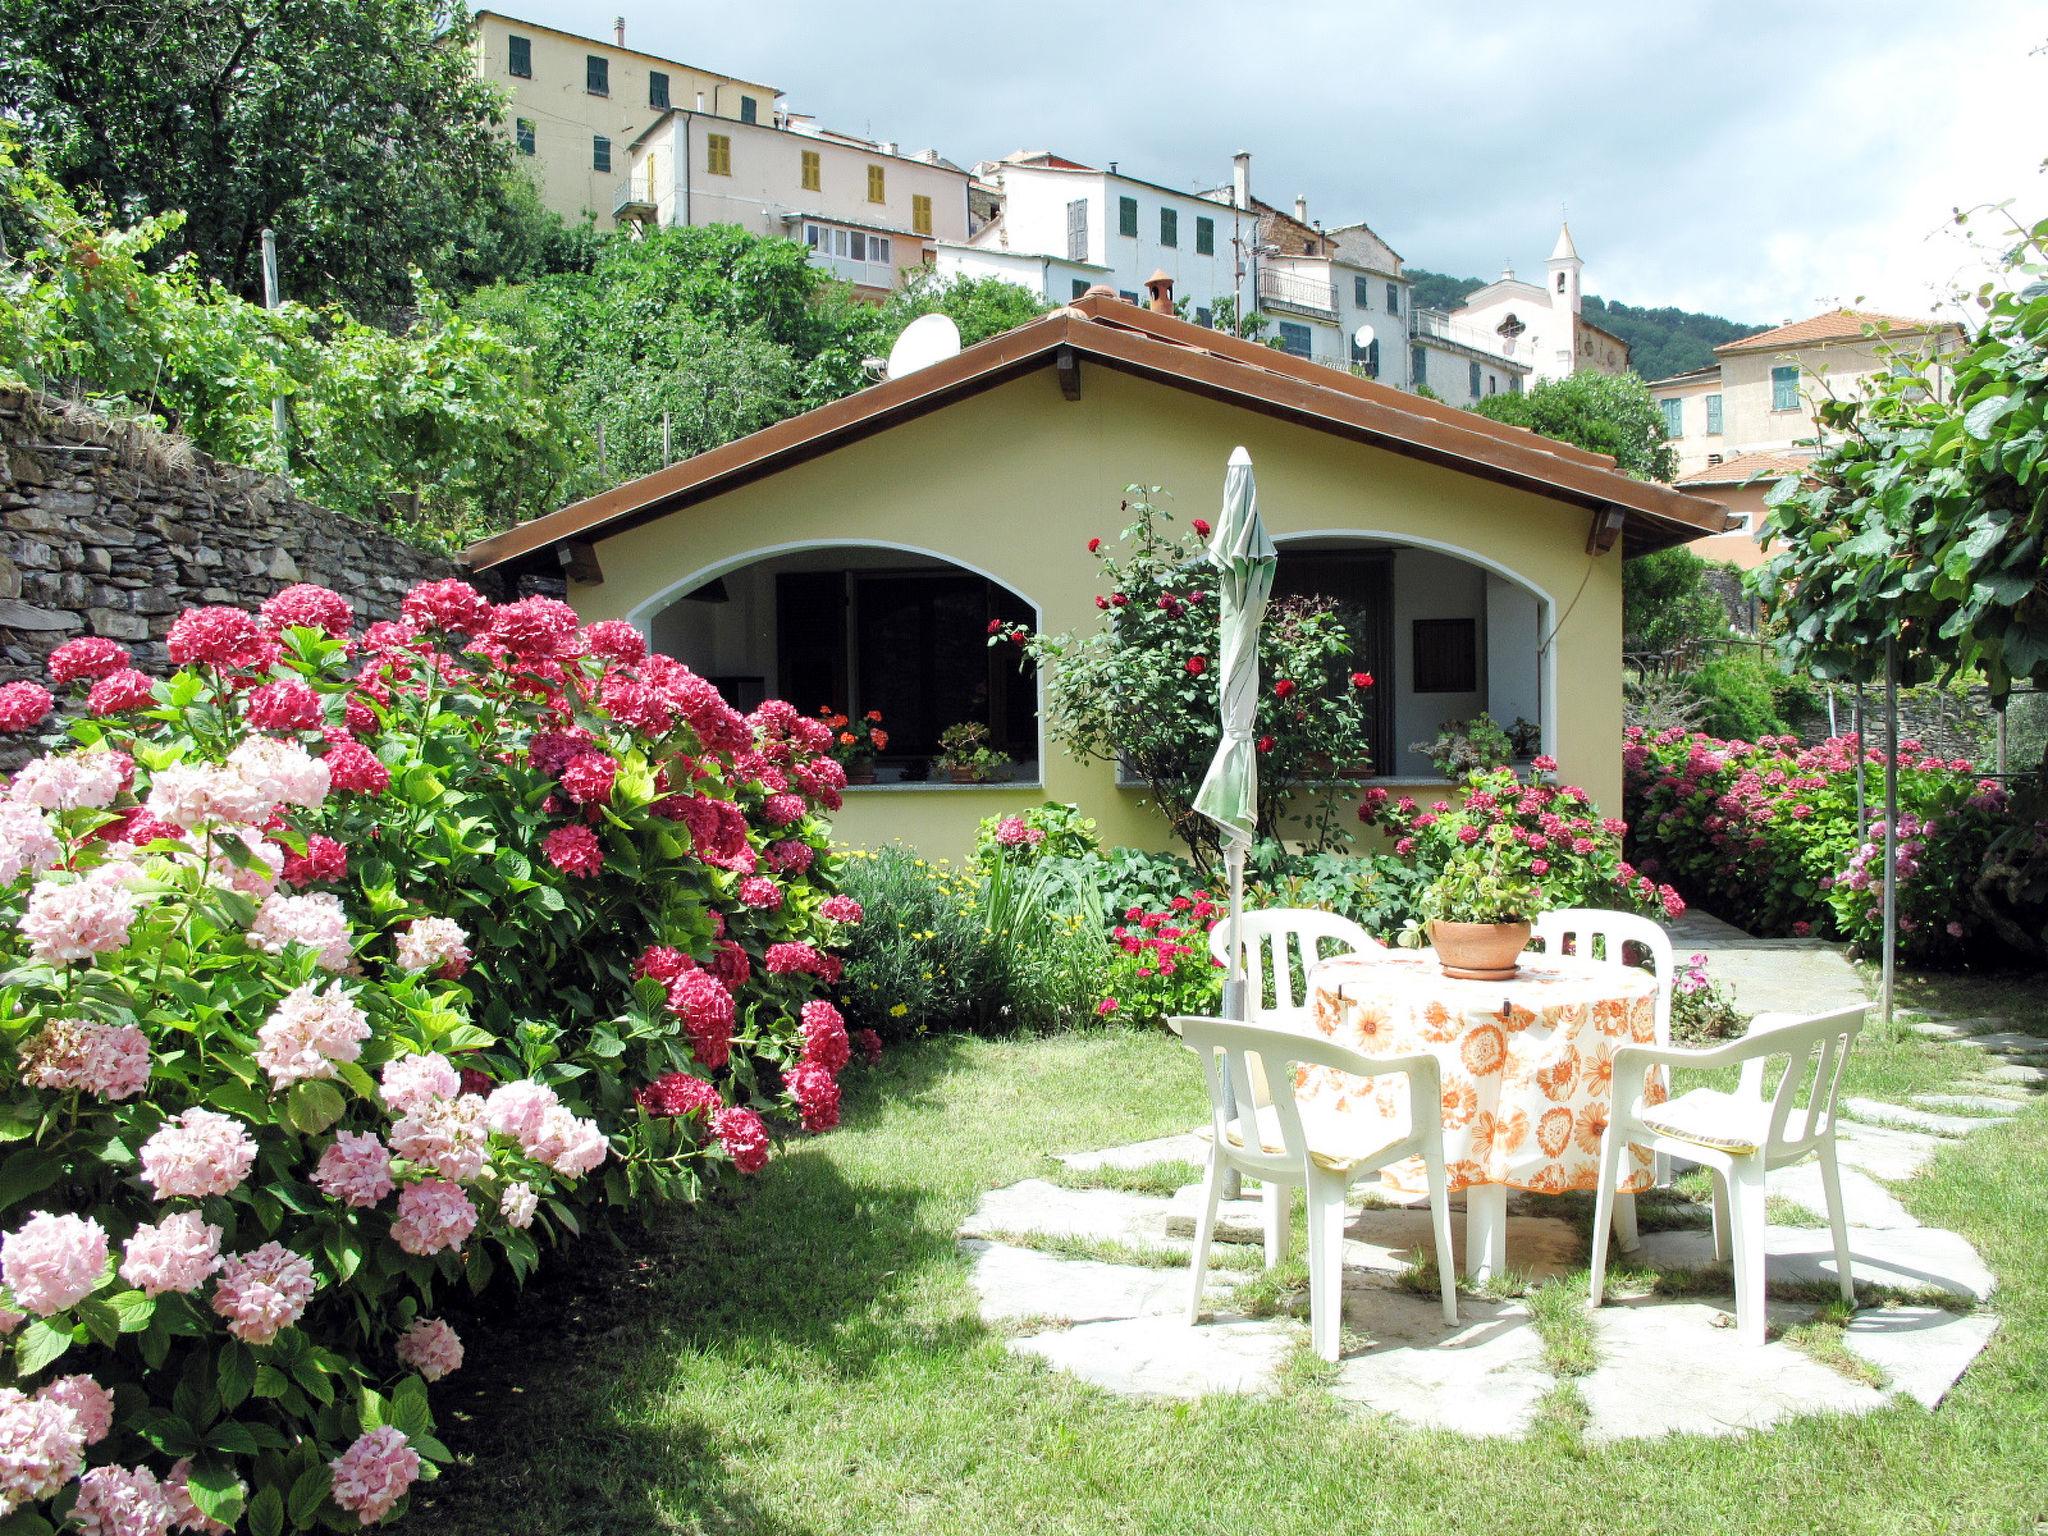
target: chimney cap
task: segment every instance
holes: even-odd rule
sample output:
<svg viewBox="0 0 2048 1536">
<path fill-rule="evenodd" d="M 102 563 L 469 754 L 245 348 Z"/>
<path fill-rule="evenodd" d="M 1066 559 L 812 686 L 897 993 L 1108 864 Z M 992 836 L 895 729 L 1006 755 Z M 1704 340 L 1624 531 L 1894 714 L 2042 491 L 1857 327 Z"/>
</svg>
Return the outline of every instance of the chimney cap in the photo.
<svg viewBox="0 0 2048 1536">
<path fill-rule="evenodd" d="M 625 43 L 626 20 L 622 15 L 615 17 L 614 26 L 615 42 L 617 46 L 623 47 Z"/>
<path fill-rule="evenodd" d="M 1156 269 L 1153 275 L 1144 281 L 1149 299 L 1149 307 L 1155 312 L 1171 314 L 1174 310 L 1173 293 L 1174 279 L 1162 269 Z"/>
<path fill-rule="evenodd" d="M 1083 297 L 1114 299 L 1118 297 L 1116 290 L 1108 284 L 1097 283 L 1092 285 L 1084 292 Z"/>
</svg>

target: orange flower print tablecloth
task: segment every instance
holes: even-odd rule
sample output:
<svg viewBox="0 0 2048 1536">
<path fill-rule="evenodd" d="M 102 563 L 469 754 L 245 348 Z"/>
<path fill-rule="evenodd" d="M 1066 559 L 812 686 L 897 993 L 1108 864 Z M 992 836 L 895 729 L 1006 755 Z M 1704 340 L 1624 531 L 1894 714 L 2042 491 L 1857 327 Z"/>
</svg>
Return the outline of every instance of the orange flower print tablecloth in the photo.
<svg viewBox="0 0 2048 1536">
<path fill-rule="evenodd" d="M 1428 1050 L 1440 1061 L 1444 1141 L 1451 1190 L 1498 1184 L 1543 1194 L 1596 1189 L 1600 1143 L 1610 1115 L 1613 1052 L 1621 1043 L 1653 1043 L 1656 982 L 1640 969 L 1525 954 L 1517 977 L 1504 983 L 1447 979 L 1431 951 L 1390 951 L 1327 962 L 1315 971 L 1311 1000 L 1315 1028 L 1366 1055 L 1389 1056 Z M 1393 1121 L 1406 1110 L 1403 1078 L 1359 1078 L 1324 1068 L 1301 1067 L 1297 1087 L 1305 1102 L 1349 1116 Z M 1638 1193 L 1651 1183 L 1651 1154 L 1633 1145 L 1624 1190 Z M 1386 1182 L 1409 1192 L 1424 1189 L 1419 1158 L 1386 1170 Z M 1660 1102 L 1667 1092 L 1659 1079 L 1645 1089 L 1650 1102 Z"/>
</svg>

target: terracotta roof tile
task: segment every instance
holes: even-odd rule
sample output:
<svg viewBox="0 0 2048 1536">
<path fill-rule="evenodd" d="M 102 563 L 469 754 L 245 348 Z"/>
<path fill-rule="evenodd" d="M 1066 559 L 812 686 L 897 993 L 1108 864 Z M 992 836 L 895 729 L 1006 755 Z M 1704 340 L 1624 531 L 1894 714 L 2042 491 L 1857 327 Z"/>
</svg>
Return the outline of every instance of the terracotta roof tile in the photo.
<svg viewBox="0 0 2048 1536">
<path fill-rule="evenodd" d="M 1740 455 L 1680 477 L 1675 483 L 1680 486 L 1715 486 L 1738 485 L 1761 479 L 1772 479 L 1799 472 L 1812 462 L 1814 453 L 1804 450 L 1755 452 Z"/>
<path fill-rule="evenodd" d="M 1840 308 L 1740 338 L 1715 348 L 1717 354 L 1758 350 L 1781 350 L 1807 344 L 1864 339 L 1867 327 L 1904 335 L 1916 335 L 1936 330 L 1960 330 L 1951 323 L 1920 317 L 1907 317 L 1874 312 Z"/>
</svg>

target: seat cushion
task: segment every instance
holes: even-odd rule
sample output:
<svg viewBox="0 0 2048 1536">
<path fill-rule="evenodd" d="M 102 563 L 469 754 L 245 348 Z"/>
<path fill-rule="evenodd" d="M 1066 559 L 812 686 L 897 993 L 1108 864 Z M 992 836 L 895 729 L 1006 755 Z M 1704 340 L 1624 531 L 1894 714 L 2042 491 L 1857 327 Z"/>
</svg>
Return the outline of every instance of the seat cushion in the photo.
<svg viewBox="0 0 2048 1536">
<path fill-rule="evenodd" d="M 1719 1090 L 1693 1089 L 1661 1104 L 1637 1109 L 1635 1119 L 1647 1129 L 1679 1141 L 1740 1156 L 1753 1154 L 1760 1149 L 1768 1129 L 1768 1104 Z"/>
<path fill-rule="evenodd" d="M 1300 1106 L 1300 1116 L 1312 1159 L 1318 1166 L 1333 1172 L 1344 1172 L 1368 1160 L 1385 1147 L 1406 1140 L 1411 1132 L 1406 1108 L 1390 1119 L 1365 1121 L 1309 1103 Z M 1256 1109 L 1256 1121 L 1262 1152 L 1284 1155 L 1286 1149 L 1277 1109 L 1269 1103 Z M 1232 1146 L 1243 1148 L 1241 1120 L 1228 1123 L 1225 1136 Z"/>
</svg>

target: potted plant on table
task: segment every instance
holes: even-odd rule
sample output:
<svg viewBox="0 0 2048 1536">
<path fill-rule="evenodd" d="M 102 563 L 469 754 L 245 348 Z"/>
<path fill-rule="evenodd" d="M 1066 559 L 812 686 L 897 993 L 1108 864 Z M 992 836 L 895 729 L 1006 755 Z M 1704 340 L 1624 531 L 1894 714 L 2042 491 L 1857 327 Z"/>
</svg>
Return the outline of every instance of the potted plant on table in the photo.
<svg viewBox="0 0 2048 1536">
<path fill-rule="evenodd" d="M 1533 865 L 1534 856 L 1506 822 L 1497 822 L 1487 827 L 1467 826 L 1439 873 L 1423 890 L 1418 905 L 1432 945 L 1447 977 L 1501 981 L 1515 976 L 1518 957 L 1528 943 L 1532 919 L 1548 906 L 1548 898 Z"/>
<path fill-rule="evenodd" d="M 1007 778 L 1012 765 L 1011 758 L 990 746 L 991 728 L 982 722 L 961 722 L 946 728 L 938 737 L 941 750 L 935 765 L 957 784 L 978 784 L 994 782 Z"/>
<path fill-rule="evenodd" d="M 883 715 L 879 710 L 871 710 L 856 719 L 828 708 L 820 709 L 820 716 L 835 735 L 829 754 L 845 768 L 848 784 L 872 784 L 875 780 L 875 762 L 877 755 L 887 749 L 889 737 L 882 725 Z"/>
</svg>

